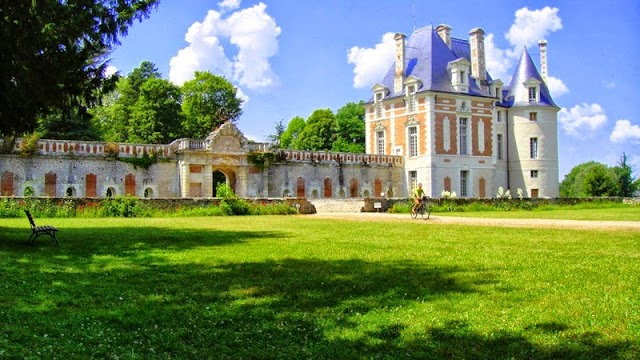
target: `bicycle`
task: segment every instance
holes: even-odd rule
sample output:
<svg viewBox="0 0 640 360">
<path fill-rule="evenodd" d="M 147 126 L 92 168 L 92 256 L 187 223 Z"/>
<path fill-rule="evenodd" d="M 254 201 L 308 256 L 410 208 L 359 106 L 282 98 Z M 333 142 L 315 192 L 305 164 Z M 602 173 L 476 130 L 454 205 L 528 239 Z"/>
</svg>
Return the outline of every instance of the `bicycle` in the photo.
<svg viewBox="0 0 640 360">
<path fill-rule="evenodd" d="M 425 197 L 423 197 L 415 212 L 411 210 L 411 217 L 412 219 L 416 219 L 419 214 L 423 219 L 429 219 L 431 210 L 431 208 L 429 200 Z M 425 217 L 426 214 L 426 218 Z"/>
</svg>

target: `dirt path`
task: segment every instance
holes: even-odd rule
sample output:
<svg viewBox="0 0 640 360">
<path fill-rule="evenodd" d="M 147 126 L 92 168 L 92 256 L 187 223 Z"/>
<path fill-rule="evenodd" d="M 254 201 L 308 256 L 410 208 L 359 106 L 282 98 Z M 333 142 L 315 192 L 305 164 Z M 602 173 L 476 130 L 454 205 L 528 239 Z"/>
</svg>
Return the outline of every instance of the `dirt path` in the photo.
<svg viewBox="0 0 640 360">
<path fill-rule="evenodd" d="M 399 222 L 420 221 L 426 224 L 451 224 L 464 225 L 487 226 L 514 227 L 531 227 L 535 228 L 539 227 L 569 229 L 610 230 L 640 231 L 640 221 L 595 221 L 573 220 L 537 219 L 507 219 L 485 218 L 473 218 L 433 215 L 427 220 L 422 220 L 419 218 L 415 220 L 410 218 L 409 214 L 366 213 L 327 213 L 307 215 L 316 218 L 338 219 L 362 221 L 388 221 Z"/>
</svg>

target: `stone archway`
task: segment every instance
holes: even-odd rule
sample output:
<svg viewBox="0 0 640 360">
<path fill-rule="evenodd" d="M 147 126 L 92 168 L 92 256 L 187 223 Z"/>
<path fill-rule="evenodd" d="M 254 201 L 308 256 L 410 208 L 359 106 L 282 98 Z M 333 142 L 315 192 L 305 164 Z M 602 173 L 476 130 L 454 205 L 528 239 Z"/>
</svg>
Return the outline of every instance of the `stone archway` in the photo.
<svg viewBox="0 0 640 360">
<path fill-rule="evenodd" d="M 233 192 L 237 194 L 236 183 L 236 175 L 234 171 L 228 168 L 218 168 L 213 171 L 212 176 L 213 198 L 218 196 L 216 188 L 220 184 L 226 184 L 230 187 Z"/>
</svg>

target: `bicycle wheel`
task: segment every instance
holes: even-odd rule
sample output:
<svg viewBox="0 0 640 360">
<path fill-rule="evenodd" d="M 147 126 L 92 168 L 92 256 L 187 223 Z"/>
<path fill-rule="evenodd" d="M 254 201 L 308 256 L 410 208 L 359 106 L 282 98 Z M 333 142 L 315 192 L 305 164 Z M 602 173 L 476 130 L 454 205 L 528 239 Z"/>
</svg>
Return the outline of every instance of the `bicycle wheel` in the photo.
<svg viewBox="0 0 640 360">
<path fill-rule="evenodd" d="M 417 211 L 413 211 L 412 209 L 411 213 L 411 217 L 412 219 L 416 219 L 417 215 Z"/>
<path fill-rule="evenodd" d="M 424 207 L 424 214 L 426 214 L 426 219 L 429 219 L 431 211 L 431 207 L 429 203 L 426 203 Z"/>
</svg>

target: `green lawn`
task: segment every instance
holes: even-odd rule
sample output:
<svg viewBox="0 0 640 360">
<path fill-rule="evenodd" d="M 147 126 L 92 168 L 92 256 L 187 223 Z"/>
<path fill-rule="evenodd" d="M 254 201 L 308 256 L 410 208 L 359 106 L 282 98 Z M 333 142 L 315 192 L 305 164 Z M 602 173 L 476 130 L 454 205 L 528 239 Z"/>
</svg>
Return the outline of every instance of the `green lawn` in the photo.
<svg viewBox="0 0 640 360">
<path fill-rule="evenodd" d="M 35 219 L 59 227 L 59 248 L 41 236 L 34 248 L 23 244 L 30 232 L 26 219 L 0 220 L 0 358 L 58 359 L 281 358 L 360 359 L 364 358 L 583 359 L 637 359 L 640 355 L 640 232 L 530 229 L 439 225 L 429 221 L 373 222 L 326 220 L 305 216 L 220 217 L 128 219 Z"/>
<path fill-rule="evenodd" d="M 640 206 L 630 206 L 625 206 L 606 208 L 582 209 L 577 210 L 568 208 L 544 208 L 531 210 L 491 211 L 448 212 L 438 212 L 433 214 L 444 216 L 486 218 L 502 218 L 525 219 L 533 218 L 540 219 L 558 219 L 579 220 L 602 221 L 640 221 Z"/>
</svg>

